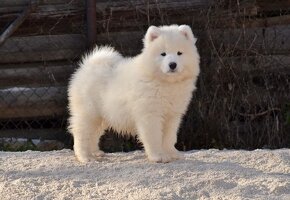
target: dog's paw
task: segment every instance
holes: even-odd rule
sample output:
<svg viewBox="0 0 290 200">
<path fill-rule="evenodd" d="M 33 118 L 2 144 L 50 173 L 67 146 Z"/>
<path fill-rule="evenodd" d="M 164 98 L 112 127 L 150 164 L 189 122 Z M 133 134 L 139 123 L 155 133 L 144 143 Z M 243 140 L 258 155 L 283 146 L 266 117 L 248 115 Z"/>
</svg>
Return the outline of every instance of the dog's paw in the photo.
<svg viewBox="0 0 290 200">
<path fill-rule="evenodd" d="M 174 148 L 166 148 L 166 151 L 168 155 L 173 159 L 171 160 L 176 160 L 183 159 L 184 157 L 184 155 L 180 152 Z"/>
<path fill-rule="evenodd" d="M 90 154 L 88 154 L 86 153 L 81 155 L 77 154 L 76 153 L 77 160 L 81 162 L 82 163 L 86 163 L 95 161 L 99 160 L 97 159 L 101 157 L 104 155 L 104 152 L 100 150 L 94 152 Z"/>
<path fill-rule="evenodd" d="M 176 150 L 174 151 L 170 151 L 170 154 L 169 152 L 170 157 L 174 160 L 184 159 L 184 155 L 180 152 Z"/>
<path fill-rule="evenodd" d="M 91 154 L 95 157 L 100 157 L 104 156 L 105 153 L 103 151 L 99 150 L 94 152 Z"/>
<path fill-rule="evenodd" d="M 86 163 L 91 162 L 97 160 L 92 156 L 76 156 L 78 161 L 82 163 Z"/>
<path fill-rule="evenodd" d="M 173 160 L 172 159 L 169 155 L 168 155 L 164 153 L 159 153 L 161 154 L 156 154 L 148 155 L 148 158 L 150 162 L 159 163 L 167 163 Z"/>
</svg>

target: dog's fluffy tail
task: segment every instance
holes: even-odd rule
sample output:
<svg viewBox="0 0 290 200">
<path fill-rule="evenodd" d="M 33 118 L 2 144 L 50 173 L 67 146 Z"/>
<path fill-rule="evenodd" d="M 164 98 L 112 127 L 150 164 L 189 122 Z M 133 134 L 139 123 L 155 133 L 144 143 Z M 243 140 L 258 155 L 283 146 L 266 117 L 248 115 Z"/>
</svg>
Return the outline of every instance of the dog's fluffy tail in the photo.
<svg viewBox="0 0 290 200">
<path fill-rule="evenodd" d="M 123 58 L 114 48 L 107 46 L 103 46 L 99 47 L 97 46 L 94 50 L 88 53 L 83 57 L 81 62 L 80 65 L 83 66 L 106 66 L 113 66 Z"/>
</svg>

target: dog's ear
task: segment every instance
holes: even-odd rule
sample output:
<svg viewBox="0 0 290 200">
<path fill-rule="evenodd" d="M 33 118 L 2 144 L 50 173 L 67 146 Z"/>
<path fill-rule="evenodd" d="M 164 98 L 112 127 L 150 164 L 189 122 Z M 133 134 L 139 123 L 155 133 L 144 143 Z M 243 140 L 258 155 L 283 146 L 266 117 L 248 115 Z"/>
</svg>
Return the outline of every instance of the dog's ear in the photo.
<svg viewBox="0 0 290 200">
<path fill-rule="evenodd" d="M 189 40 L 193 41 L 194 45 L 195 44 L 197 40 L 194 36 L 191 29 L 188 25 L 180 25 L 178 28 L 179 31 Z"/>
<path fill-rule="evenodd" d="M 153 41 L 159 37 L 160 33 L 160 31 L 158 27 L 154 26 L 150 26 L 147 31 L 145 35 L 145 38 L 143 40 L 145 46 L 146 46 Z"/>
</svg>

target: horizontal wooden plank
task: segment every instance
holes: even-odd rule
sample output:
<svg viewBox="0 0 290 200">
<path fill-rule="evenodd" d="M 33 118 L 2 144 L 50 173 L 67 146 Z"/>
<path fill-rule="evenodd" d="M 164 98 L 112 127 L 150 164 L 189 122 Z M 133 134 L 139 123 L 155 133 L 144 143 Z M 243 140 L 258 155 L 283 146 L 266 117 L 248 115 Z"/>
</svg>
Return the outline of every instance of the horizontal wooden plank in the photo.
<svg viewBox="0 0 290 200">
<path fill-rule="evenodd" d="M 207 37 L 204 39 L 207 41 L 207 45 L 212 52 L 212 53 L 217 54 L 221 57 L 233 56 L 238 55 L 256 55 L 260 54 L 269 55 L 278 54 L 288 55 L 290 50 L 290 25 L 285 26 L 279 26 L 264 28 L 233 29 L 227 29 L 229 30 L 221 29 L 207 29 Z"/>
<path fill-rule="evenodd" d="M 30 14 L 24 22 L 17 30 L 14 34 L 14 36 L 25 35 L 35 35 L 73 33 L 81 33 L 84 31 L 85 19 L 85 8 L 84 6 L 85 2 L 80 0 L 58 0 L 46 1 L 39 0 L 41 1 L 37 1 L 37 5 L 33 12 Z M 7 1 L 0 5 L 0 30 L 8 26 L 18 15 L 21 12 L 28 6 L 28 2 L 24 1 Z"/>
<path fill-rule="evenodd" d="M 81 53 L 85 50 L 85 38 L 83 35 L 75 34 L 71 34 L 69 35 L 54 35 L 23 37 L 12 37 L 8 39 L 5 43 L 0 46 L 0 63 L 10 63 L 29 62 L 40 61 L 63 60 L 73 60 L 79 57 Z"/>
<path fill-rule="evenodd" d="M 290 76 L 290 56 L 286 55 L 255 55 L 257 56 L 235 57 L 228 57 L 220 58 L 223 60 L 218 60 L 220 59 L 216 58 L 210 62 L 212 62 L 212 67 L 219 67 L 216 65 L 219 65 L 225 67 L 230 66 L 233 70 L 237 70 L 243 72 L 257 73 L 268 72 L 276 72 L 278 76 L 278 74 L 289 74 Z"/>
<path fill-rule="evenodd" d="M 81 0 L 35 0 L 36 5 L 49 5 L 66 4 L 81 4 L 85 3 Z M 4 7 L 17 7 L 24 6 L 28 5 L 31 1 L 32 0 L 1 0 L 1 6 Z"/>
<path fill-rule="evenodd" d="M 257 4 L 260 12 L 267 11 L 279 11 L 279 12 L 284 10 L 284 11 L 288 10 L 289 12 L 290 8 L 290 1 L 288 0 L 271 1 L 267 0 L 257 0 Z"/>
<path fill-rule="evenodd" d="M 165 0 L 157 0 L 159 1 L 153 0 L 146 0 L 148 1 L 140 0 L 136 0 L 133 2 L 129 0 L 113 0 L 109 1 L 105 0 L 98 0 L 97 4 L 96 5 L 98 10 L 105 10 L 112 7 L 128 7 L 141 6 L 148 5 L 146 6 L 155 5 L 159 5 L 161 9 L 163 6 L 167 7 L 166 4 L 169 5 L 175 5 L 176 7 L 181 6 L 184 4 L 187 4 L 187 6 L 192 6 L 200 9 L 205 7 L 207 8 L 215 2 L 216 1 L 210 0 L 179 0 L 181 1 L 175 0 L 169 0 L 171 1 Z"/>
<path fill-rule="evenodd" d="M 126 0 L 124 1 L 101 1 L 96 4 L 97 10 L 97 31 L 101 33 L 109 31 L 136 30 L 145 29 L 151 24 L 184 23 L 188 24 L 193 22 L 197 25 L 196 21 L 200 19 L 199 17 L 193 17 L 199 15 L 202 9 L 208 8 L 215 2 L 211 0 L 202 1 L 198 0 L 186 0 L 178 1 L 174 0 L 170 1 L 165 0 L 157 1 L 148 1 L 144 2 L 143 0 L 133 1 Z M 78 4 L 76 1 L 71 3 L 53 4 L 39 4 L 35 11 L 34 10 L 21 27 L 16 31 L 15 35 L 23 35 L 50 34 L 69 33 L 70 29 L 75 33 L 81 33 L 85 28 L 84 16 L 85 12 L 84 5 Z M 0 8 L 0 26 L 4 27 L 14 19 L 23 8 L 10 6 L 9 8 L 5 7 Z M 11 10 L 8 13 L 7 10 Z M 62 27 L 67 27 L 66 29 Z"/>
<path fill-rule="evenodd" d="M 85 49 L 85 39 L 83 35 L 73 34 L 69 35 L 56 35 L 42 36 L 20 37 L 13 37 L 8 39 L 0 48 L 0 63 L 16 63 L 31 62 L 44 61 L 69 60 L 73 60 L 77 59 L 84 53 Z M 143 32 L 122 32 L 118 33 L 106 34 L 101 34 L 97 36 L 97 45 L 111 45 L 115 47 L 123 53 L 127 55 L 132 55 L 141 50 L 142 46 L 142 42 Z"/>
<path fill-rule="evenodd" d="M 263 12 L 268 9 L 285 10 L 290 2 L 286 1 L 273 2 L 261 1 L 257 2 L 253 1 L 242 1 L 237 4 L 227 4 L 210 0 L 203 1 L 201 0 L 180 0 L 182 1 L 172 0 L 148 1 L 138 0 L 133 2 L 129 0 L 115 0 L 111 1 L 98 1 L 96 5 L 97 11 L 97 29 L 98 33 L 119 31 L 138 30 L 143 30 L 152 24 L 170 24 L 174 23 L 181 24 L 191 24 L 196 28 L 204 28 L 205 24 L 216 27 L 239 27 L 248 26 L 252 27 L 256 26 L 265 27 L 271 25 L 276 25 L 289 24 L 289 18 L 283 14 L 271 16 L 259 17 L 248 17 L 251 16 L 258 16 L 259 12 Z M 83 1 L 79 0 L 54 0 L 50 1 L 38 0 L 36 9 L 16 32 L 14 36 L 25 35 L 54 34 L 73 33 L 83 33 L 85 28 L 85 6 Z M 28 4 L 29 0 L 11 1 L 5 0 L 0 8 L 0 27 L 6 27 Z"/>
<path fill-rule="evenodd" d="M 26 106 L 10 107 L 4 108 L 0 108 L 1 112 L 0 117 L 0 119 L 4 119 L 23 118 L 42 117 L 53 117 L 62 116 L 66 114 L 66 106 L 64 105 L 57 105 L 53 103 L 44 103 L 42 104 L 32 105 Z"/>
<path fill-rule="evenodd" d="M 268 17 L 262 18 L 258 18 L 245 20 L 241 22 L 246 28 L 257 27 L 269 27 L 274 26 L 289 25 L 290 23 L 290 15 L 282 15 L 280 16 Z"/>
<path fill-rule="evenodd" d="M 200 31 L 193 31 L 199 40 L 204 42 L 198 44 L 202 46 L 201 53 L 212 53 L 217 56 L 217 54 L 221 57 L 227 56 L 265 54 L 263 55 L 280 54 L 288 54 L 290 50 L 290 25 L 286 26 L 280 26 L 265 28 L 237 29 L 208 29 L 206 34 L 204 34 Z M 74 34 L 68 35 L 53 35 L 45 36 L 23 37 L 13 37 L 7 40 L 0 48 L 0 63 L 14 63 L 40 61 L 65 60 L 73 60 L 80 57 L 83 53 L 85 49 L 85 39 L 84 35 Z M 97 35 L 97 44 L 100 45 L 108 44 L 114 47 L 125 55 L 134 55 L 140 52 L 143 46 L 142 39 L 145 31 L 130 31 L 126 32 L 116 32 L 100 34 Z"/>
<path fill-rule="evenodd" d="M 68 49 L 75 48 L 79 49 L 84 48 L 83 42 L 85 38 L 85 36 L 77 34 L 68 34 L 66 35 L 48 35 L 44 36 L 22 37 L 12 37 L 0 47 L 0 54 L 4 53 L 8 53 L 27 52 L 41 51 L 42 50 L 46 51 L 50 51 L 58 49 Z"/>
<path fill-rule="evenodd" d="M 45 17 L 33 18 L 32 19 L 30 15 L 16 31 L 12 36 L 26 36 L 45 35 L 49 35 L 72 34 L 83 34 L 85 31 L 85 19 L 83 11 L 82 13 L 70 14 L 66 14 L 64 13 L 57 16 L 52 14 L 53 15 L 47 15 L 51 17 Z M 0 29 L 8 26 L 16 17 L 11 15 L 6 18 L 0 18 Z"/>
<path fill-rule="evenodd" d="M 76 68 L 76 64 L 64 62 L 52 62 L 48 63 L 34 63 L 7 65 L 0 66 L 0 88 L 14 87 L 19 86 L 27 86 L 31 87 L 42 86 L 56 86 L 67 85 L 69 78 Z"/>
<path fill-rule="evenodd" d="M 0 119 L 24 118 L 33 117 L 56 116 L 63 116 L 66 112 L 66 106 L 67 102 L 66 98 L 67 94 L 67 90 L 66 87 L 53 87 L 31 88 L 25 88 L 15 87 L 7 89 L 0 90 Z"/>
<path fill-rule="evenodd" d="M 174 0 L 147 1 L 139 0 L 133 2 L 128 0 L 115 0 L 111 1 L 98 1 L 96 5 L 97 11 L 97 33 L 121 31 L 132 31 L 143 30 L 152 24 L 170 24 L 174 23 L 181 24 L 191 24 L 196 28 L 204 28 L 205 24 L 215 27 L 256 27 L 254 26 L 264 27 L 275 25 L 289 24 L 289 18 L 283 14 L 279 15 L 260 17 L 256 18 L 259 12 L 263 11 L 265 2 L 259 3 L 252 1 L 242 1 L 237 4 L 227 4 L 210 0 L 203 1 L 199 0 L 184 0 L 180 1 Z M 85 6 L 83 1 L 77 0 L 53 0 L 52 2 L 48 1 L 38 1 L 37 9 L 31 14 L 21 27 L 16 31 L 15 36 L 24 35 L 56 34 L 71 33 L 83 33 L 85 29 Z M 27 0 L 10 2 L 6 0 L 1 8 L 0 6 L 0 27 L 5 27 L 15 18 L 28 2 Z M 276 3 L 267 3 L 267 7 L 271 7 L 275 8 Z M 285 7 L 279 8 L 284 9 Z"/>
<path fill-rule="evenodd" d="M 105 31 L 106 32 L 122 31 L 135 30 L 133 31 L 147 29 L 148 26 L 152 24 L 156 25 L 177 23 L 180 24 L 192 24 L 194 23 L 196 27 L 204 23 L 199 20 L 201 20 L 200 15 L 202 11 L 209 9 L 210 6 L 214 4 L 214 1 L 208 0 L 204 1 L 196 0 L 184 0 L 178 1 L 174 0 L 170 1 L 151 1 L 145 2 L 141 0 L 128 3 L 128 1 L 102 1 L 97 3 L 97 31 L 100 33 Z"/>
</svg>

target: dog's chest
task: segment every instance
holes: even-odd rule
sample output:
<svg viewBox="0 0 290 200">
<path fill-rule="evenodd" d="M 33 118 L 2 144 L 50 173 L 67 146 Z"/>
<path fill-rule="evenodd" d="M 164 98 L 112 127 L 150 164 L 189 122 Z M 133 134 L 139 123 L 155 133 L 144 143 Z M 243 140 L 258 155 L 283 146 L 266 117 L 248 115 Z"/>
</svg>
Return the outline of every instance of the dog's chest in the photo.
<svg viewBox="0 0 290 200">
<path fill-rule="evenodd" d="M 134 104 L 136 105 L 137 110 L 141 110 L 142 113 L 156 113 L 162 116 L 167 115 L 171 115 L 182 114 L 184 113 L 191 98 L 192 92 L 192 84 L 176 85 L 158 85 L 150 86 L 152 85 L 146 86 L 135 95 L 135 100 Z"/>
<path fill-rule="evenodd" d="M 160 91 L 159 99 L 159 103 L 161 106 L 162 110 L 164 114 L 179 114 L 183 113 L 186 108 L 188 100 L 191 96 L 191 92 L 188 90 L 183 90 L 186 88 L 177 88 L 171 87 L 173 88 L 167 88 Z"/>
</svg>

